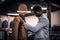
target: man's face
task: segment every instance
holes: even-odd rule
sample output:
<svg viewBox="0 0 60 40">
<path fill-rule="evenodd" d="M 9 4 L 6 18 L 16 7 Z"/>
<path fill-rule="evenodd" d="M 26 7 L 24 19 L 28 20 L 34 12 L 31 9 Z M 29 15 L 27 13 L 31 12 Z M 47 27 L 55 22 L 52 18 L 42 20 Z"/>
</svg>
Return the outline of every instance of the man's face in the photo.
<svg viewBox="0 0 60 40">
<path fill-rule="evenodd" d="M 40 11 L 34 11 L 34 14 L 38 17 L 40 17 L 42 14 L 42 12 Z"/>
</svg>

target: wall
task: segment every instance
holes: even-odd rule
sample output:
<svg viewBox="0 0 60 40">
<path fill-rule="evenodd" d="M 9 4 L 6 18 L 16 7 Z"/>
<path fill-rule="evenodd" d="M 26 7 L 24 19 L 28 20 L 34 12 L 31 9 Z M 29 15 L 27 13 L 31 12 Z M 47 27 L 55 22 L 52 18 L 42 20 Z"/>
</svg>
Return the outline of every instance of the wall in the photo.
<svg viewBox="0 0 60 40">
<path fill-rule="evenodd" d="M 60 11 L 54 11 L 56 12 L 52 12 L 51 15 L 51 26 L 55 25 L 59 25 L 60 27 Z"/>
</svg>

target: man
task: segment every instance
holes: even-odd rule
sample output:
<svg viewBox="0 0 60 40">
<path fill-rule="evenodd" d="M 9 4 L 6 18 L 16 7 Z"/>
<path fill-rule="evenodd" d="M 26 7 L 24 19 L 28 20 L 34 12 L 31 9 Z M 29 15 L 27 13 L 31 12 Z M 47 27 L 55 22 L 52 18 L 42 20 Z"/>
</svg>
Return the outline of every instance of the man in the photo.
<svg viewBox="0 0 60 40">
<path fill-rule="evenodd" d="M 43 16 L 42 10 L 40 6 L 35 6 L 33 9 L 33 13 L 38 17 L 39 21 L 36 26 L 32 27 L 32 26 L 25 22 L 24 25 L 24 27 L 32 32 L 36 33 L 35 34 L 34 40 L 49 40 L 49 23 L 48 18 Z"/>
</svg>

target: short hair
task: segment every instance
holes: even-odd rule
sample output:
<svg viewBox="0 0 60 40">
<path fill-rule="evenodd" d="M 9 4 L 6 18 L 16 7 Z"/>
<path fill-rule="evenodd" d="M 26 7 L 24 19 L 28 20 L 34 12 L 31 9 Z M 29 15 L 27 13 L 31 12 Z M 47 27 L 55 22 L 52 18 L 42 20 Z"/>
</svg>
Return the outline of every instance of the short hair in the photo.
<svg viewBox="0 0 60 40">
<path fill-rule="evenodd" d="M 39 6 L 34 6 L 32 10 L 35 11 L 42 11 L 41 7 Z"/>
</svg>

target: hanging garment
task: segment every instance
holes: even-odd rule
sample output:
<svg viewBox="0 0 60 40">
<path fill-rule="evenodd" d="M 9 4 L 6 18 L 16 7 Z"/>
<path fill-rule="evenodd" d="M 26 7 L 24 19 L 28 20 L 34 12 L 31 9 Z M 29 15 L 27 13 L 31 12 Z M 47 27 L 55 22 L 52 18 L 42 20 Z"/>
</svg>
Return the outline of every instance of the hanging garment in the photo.
<svg viewBox="0 0 60 40">
<path fill-rule="evenodd" d="M 10 24 L 10 28 L 14 27 L 13 26 L 13 21 L 11 21 Z"/>
<path fill-rule="evenodd" d="M 2 28 L 7 28 L 8 27 L 8 23 L 6 19 L 5 21 L 2 22 Z"/>
<path fill-rule="evenodd" d="M 25 23 L 23 21 L 24 17 L 22 18 L 21 16 L 17 16 L 13 21 L 14 26 L 13 27 L 12 29 L 13 33 L 13 40 L 27 40 L 26 37 L 26 32 L 23 24 Z M 20 4 L 18 7 L 18 11 L 28 11 L 28 8 L 26 4 Z M 26 12 L 20 12 L 18 13 L 23 15 L 24 14 L 25 16 Z"/>
<path fill-rule="evenodd" d="M 25 35 L 27 35 L 23 24 L 24 23 L 22 18 L 19 16 L 17 17 L 13 20 L 14 27 L 13 25 L 12 29 L 13 35 L 13 40 L 27 40 L 27 36 Z"/>
</svg>

